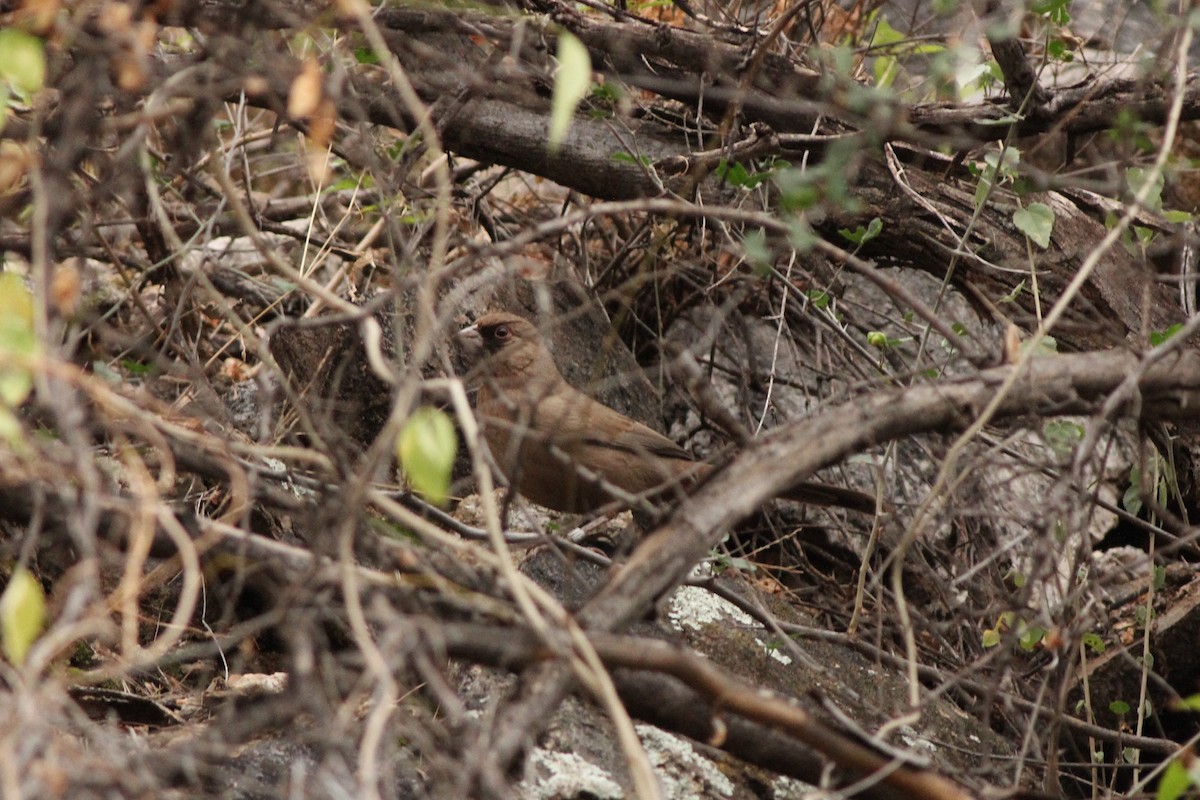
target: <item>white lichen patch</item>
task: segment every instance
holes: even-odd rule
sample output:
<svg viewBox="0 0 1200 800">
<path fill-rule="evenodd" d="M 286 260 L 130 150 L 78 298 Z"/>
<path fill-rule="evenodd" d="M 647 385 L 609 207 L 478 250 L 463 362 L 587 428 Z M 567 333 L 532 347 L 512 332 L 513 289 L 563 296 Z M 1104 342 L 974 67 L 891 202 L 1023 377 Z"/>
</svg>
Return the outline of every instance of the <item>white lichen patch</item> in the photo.
<svg viewBox="0 0 1200 800">
<path fill-rule="evenodd" d="M 806 800 L 819 791 L 817 787 L 787 776 L 778 776 L 771 784 L 771 796 L 777 800 Z"/>
<path fill-rule="evenodd" d="M 790 656 L 786 655 L 778 645 L 773 645 L 756 637 L 755 640 L 771 658 L 786 666 L 792 664 L 793 660 Z"/>
<path fill-rule="evenodd" d="M 727 601 L 701 588 L 689 586 L 682 586 L 674 593 L 669 601 L 668 618 L 673 627 L 681 631 L 686 627 L 698 631 L 711 624 L 732 621 L 741 625 L 749 625 L 753 622 L 752 618 Z"/>
<path fill-rule="evenodd" d="M 626 796 L 621 787 L 607 772 L 596 765 L 574 754 L 537 749 L 530 754 L 528 775 L 518 788 L 517 796 L 534 800 L 558 800 L 582 796 L 594 797 L 600 800 L 620 800 Z"/>
<path fill-rule="evenodd" d="M 924 750 L 930 752 L 936 752 L 938 748 L 935 744 L 923 737 L 914 729 L 910 726 L 905 725 L 899 729 L 899 739 L 911 750 Z"/>
<path fill-rule="evenodd" d="M 717 767 L 712 761 L 698 752 L 688 740 L 648 725 L 635 725 L 635 729 L 641 740 L 648 758 L 663 782 L 664 797 L 673 800 L 682 800 L 696 798 L 731 797 L 734 792 L 734 785 Z"/>
</svg>

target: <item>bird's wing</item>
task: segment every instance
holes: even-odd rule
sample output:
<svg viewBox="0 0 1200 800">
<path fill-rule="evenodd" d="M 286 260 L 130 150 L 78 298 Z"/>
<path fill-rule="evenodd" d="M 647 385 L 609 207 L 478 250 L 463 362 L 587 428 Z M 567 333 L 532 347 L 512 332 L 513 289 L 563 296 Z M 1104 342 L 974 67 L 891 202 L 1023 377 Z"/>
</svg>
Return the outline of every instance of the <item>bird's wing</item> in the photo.
<svg viewBox="0 0 1200 800">
<path fill-rule="evenodd" d="M 691 456 L 669 438 L 574 389 L 546 398 L 538 406 L 539 424 L 559 428 L 554 433 L 559 435 L 571 430 L 578 443 L 637 456 L 692 462 Z"/>
</svg>

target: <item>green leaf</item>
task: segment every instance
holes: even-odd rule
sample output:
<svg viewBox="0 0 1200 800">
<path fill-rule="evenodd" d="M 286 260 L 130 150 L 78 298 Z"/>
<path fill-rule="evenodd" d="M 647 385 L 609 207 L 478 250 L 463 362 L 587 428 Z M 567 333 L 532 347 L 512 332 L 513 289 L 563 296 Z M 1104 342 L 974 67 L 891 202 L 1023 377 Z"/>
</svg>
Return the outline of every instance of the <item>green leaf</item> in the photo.
<svg viewBox="0 0 1200 800">
<path fill-rule="evenodd" d="M 858 226 L 853 231 L 845 228 L 839 230 L 839 234 L 856 246 L 860 246 L 868 242 L 877 237 L 882 230 L 883 225 L 880 218 L 874 217 L 866 227 Z"/>
<path fill-rule="evenodd" d="M 587 49 L 579 39 L 566 31 L 559 36 L 557 55 L 559 67 L 556 73 L 551 102 L 551 117 L 548 140 L 549 150 L 553 153 L 557 153 L 569 129 L 579 102 L 589 93 L 592 77 L 591 61 Z"/>
<path fill-rule="evenodd" d="M 450 483 L 451 473 L 457 451 L 457 439 L 452 421 L 444 411 L 430 407 L 424 407 L 415 411 L 404 424 L 397 438 L 396 449 L 398 460 L 412 488 L 432 503 L 440 505 L 445 504 Z"/>
<path fill-rule="evenodd" d="M 726 159 L 721 159 L 714 171 L 717 176 L 737 188 L 752 190 L 758 187 L 769 177 L 769 173 L 750 172 L 743 164 L 736 162 L 730 163 Z"/>
<path fill-rule="evenodd" d="M 808 253 L 815 245 L 817 236 L 807 222 L 802 219 L 795 219 L 788 226 L 788 241 L 792 248 L 801 253 Z"/>
<path fill-rule="evenodd" d="M 812 304 L 817 308 L 823 310 L 829 307 L 831 300 L 831 296 L 826 290 L 818 289 L 810 289 L 806 291 L 806 295 Z"/>
<path fill-rule="evenodd" d="M 1193 780 L 1187 769 L 1183 766 L 1179 758 L 1174 758 L 1169 762 L 1160 779 L 1156 793 L 1156 800 L 1178 800 L 1192 784 Z"/>
<path fill-rule="evenodd" d="M 623 93 L 619 86 L 614 83 L 604 82 L 595 85 L 591 91 L 591 97 L 598 102 L 612 103 L 621 99 Z"/>
<path fill-rule="evenodd" d="M 1149 335 L 1149 340 L 1152 346 L 1156 347 L 1161 345 L 1167 341 L 1179 331 L 1183 327 L 1183 323 L 1175 323 L 1169 327 L 1164 331 L 1152 331 Z"/>
<path fill-rule="evenodd" d="M 779 204 L 780 208 L 785 211 L 797 211 L 809 208 L 816 204 L 821 198 L 821 190 L 818 184 L 819 176 L 816 169 L 808 169 L 786 168 L 778 171 L 773 177 L 773 181 L 780 191 Z"/>
<path fill-rule="evenodd" d="M 1145 206 L 1152 211 L 1158 211 L 1162 205 L 1162 191 L 1164 184 L 1164 175 L 1162 171 L 1155 171 L 1145 168 L 1131 167 L 1126 170 L 1125 176 L 1127 184 L 1131 193 L 1138 194 L 1148 182 L 1152 173 L 1154 180 L 1145 201 Z"/>
<path fill-rule="evenodd" d="M 1171 704 L 1172 710 L 1200 712 L 1200 694 L 1195 694 L 1188 697 L 1179 699 Z"/>
<path fill-rule="evenodd" d="M 1155 615 L 1153 609 L 1145 605 L 1138 605 L 1135 610 L 1135 620 L 1139 628 L 1145 628 L 1154 619 Z M 1148 667 L 1153 665 L 1150 654 L 1147 654 L 1143 660 Z"/>
<path fill-rule="evenodd" d="M 39 581 L 25 569 L 18 567 L 13 573 L 0 599 L 0 638 L 6 656 L 11 663 L 18 666 L 23 664 L 30 648 L 42 631 L 45 619 L 46 605 L 44 592 Z"/>
<path fill-rule="evenodd" d="M 0 82 L 5 83 L 20 94 L 30 94 L 40 90 L 44 85 L 46 68 L 43 42 L 40 39 L 16 28 L 7 28 L 0 31 Z"/>
<path fill-rule="evenodd" d="M 612 154 L 609 158 L 614 162 L 633 165 L 641 164 L 644 166 L 649 166 L 653 163 L 649 156 L 644 155 L 635 158 L 632 154 L 623 151 L 619 151 Z"/>
<path fill-rule="evenodd" d="M 1052 449 L 1061 456 L 1069 455 L 1083 438 L 1086 430 L 1080 425 L 1071 421 L 1052 420 L 1046 422 L 1043 426 L 1043 435 Z"/>
<path fill-rule="evenodd" d="M 1007 147 L 1000 151 L 987 152 L 984 156 L 985 167 L 979 172 L 979 182 L 976 188 L 974 200 L 976 209 L 981 207 L 991 190 L 993 184 L 998 185 L 1011 180 L 1016 176 L 1016 169 L 1020 162 L 1020 151 L 1013 147 Z"/>
<path fill-rule="evenodd" d="M 1160 565 L 1156 565 L 1153 570 L 1152 586 L 1155 591 L 1161 591 L 1165 585 L 1166 579 L 1166 568 Z"/>
<path fill-rule="evenodd" d="M 774 255 L 767 243 L 765 233 L 760 229 L 747 231 L 743 238 L 742 245 L 744 256 L 758 275 L 763 276 L 769 274 L 774 261 Z"/>
<path fill-rule="evenodd" d="M 1019 638 L 1019 642 L 1023 649 L 1027 651 L 1032 651 L 1044 638 L 1046 633 L 1046 629 L 1038 626 L 1031 626 L 1022 632 Z"/>
<path fill-rule="evenodd" d="M 1093 632 L 1089 632 L 1082 635 L 1081 640 L 1084 645 L 1095 653 L 1100 654 L 1105 652 L 1106 646 L 1104 641 L 1101 636 Z"/>
<path fill-rule="evenodd" d="M 1130 484 L 1125 491 L 1121 499 L 1121 504 L 1124 509 L 1135 516 L 1140 512 L 1143 506 L 1141 495 L 1141 485 L 1140 470 L 1136 467 L 1131 468 Z"/>
<path fill-rule="evenodd" d="M 357 63 L 364 65 L 374 65 L 379 64 L 381 60 L 376 52 L 368 46 L 360 46 L 353 49 L 354 57 Z"/>
<path fill-rule="evenodd" d="M 898 58 L 888 55 L 876 57 L 873 64 L 873 73 L 875 80 L 875 86 L 879 88 L 888 88 L 894 83 L 895 77 L 899 74 L 900 70 Z"/>
<path fill-rule="evenodd" d="M 1013 215 L 1013 221 L 1017 228 L 1042 249 L 1048 248 L 1055 218 L 1053 210 L 1048 206 L 1039 202 L 1034 202 L 1023 208 L 1017 210 Z"/>
<path fill-rule="evenodd" d="M 1067 63 L 1071 63 L 1074 59 L 1074 55 L 1068 47 L 1066 42 L 1061 39 L 1054 39 L 1049 42 L 1047 46 L 1047 53 L 1051 60 Z"/>
<path fill-rule="evenodd" d="M 984 631 L 982 637 L 982 645 L 986 648 L 992 648 L 996 646 L 1000 643 L 1001 637 L 999 631 L 994 629 L 989 629 Z"/>
<path fill-rule="evenodd" d="M 1124 701 L 1117 700 L 1109 703 L 1109 710 L 1114 714 L 1121 716 L 1128 714 L 1130 710 L 1130 705 Z"/>
<path fill-rule="evenodd" d="M 1064 26 L 1070 22 L 1069 6 L 1071 0 L 1034 0 L 1029 9 L 1034 13 L 1044 16 L 1055 25 Z"/>
<path fill-rule="evenodd" d="M 1057 353 L 1057 341 L 1053 336 L 1046 335 L 1041 337 L 1022 341 L 1019 348 L 1022 353 L 1032 346 L 1034 347 L 1033 357 L 1044 357 L 1053 355 Z"/>
</svg>

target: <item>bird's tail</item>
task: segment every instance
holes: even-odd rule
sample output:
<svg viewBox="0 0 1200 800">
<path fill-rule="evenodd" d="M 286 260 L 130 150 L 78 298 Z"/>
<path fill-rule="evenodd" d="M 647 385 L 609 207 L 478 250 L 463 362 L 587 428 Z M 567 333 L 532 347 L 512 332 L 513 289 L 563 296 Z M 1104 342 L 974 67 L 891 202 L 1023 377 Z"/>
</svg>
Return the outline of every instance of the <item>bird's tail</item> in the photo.
<svg viewBox="0 0 1200 800">
<path fill-rule="evenodd" d="M 781 499 L 812 505 L 838 507 L 873 515 L 877 509 L 876 498 L 872 495 L 852 489 L 804 481 L 780 495 Z"/>
</svg>

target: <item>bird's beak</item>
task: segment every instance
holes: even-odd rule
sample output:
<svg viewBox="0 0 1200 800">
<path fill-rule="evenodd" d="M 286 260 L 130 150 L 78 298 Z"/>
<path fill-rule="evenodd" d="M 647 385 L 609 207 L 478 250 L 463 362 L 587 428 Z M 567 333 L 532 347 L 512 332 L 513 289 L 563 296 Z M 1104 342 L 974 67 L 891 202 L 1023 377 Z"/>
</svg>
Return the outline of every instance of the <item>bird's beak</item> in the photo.
<svg viewBox="0 0 1200 800">
<path fill-rule="evenodd" d="M 477 325 L 473 324 L 462 329 L 455 335 L 455 339 L 465 348 L 473 354 L 477 354 L 483 350 L 483 339 Z"/>
</svg>

